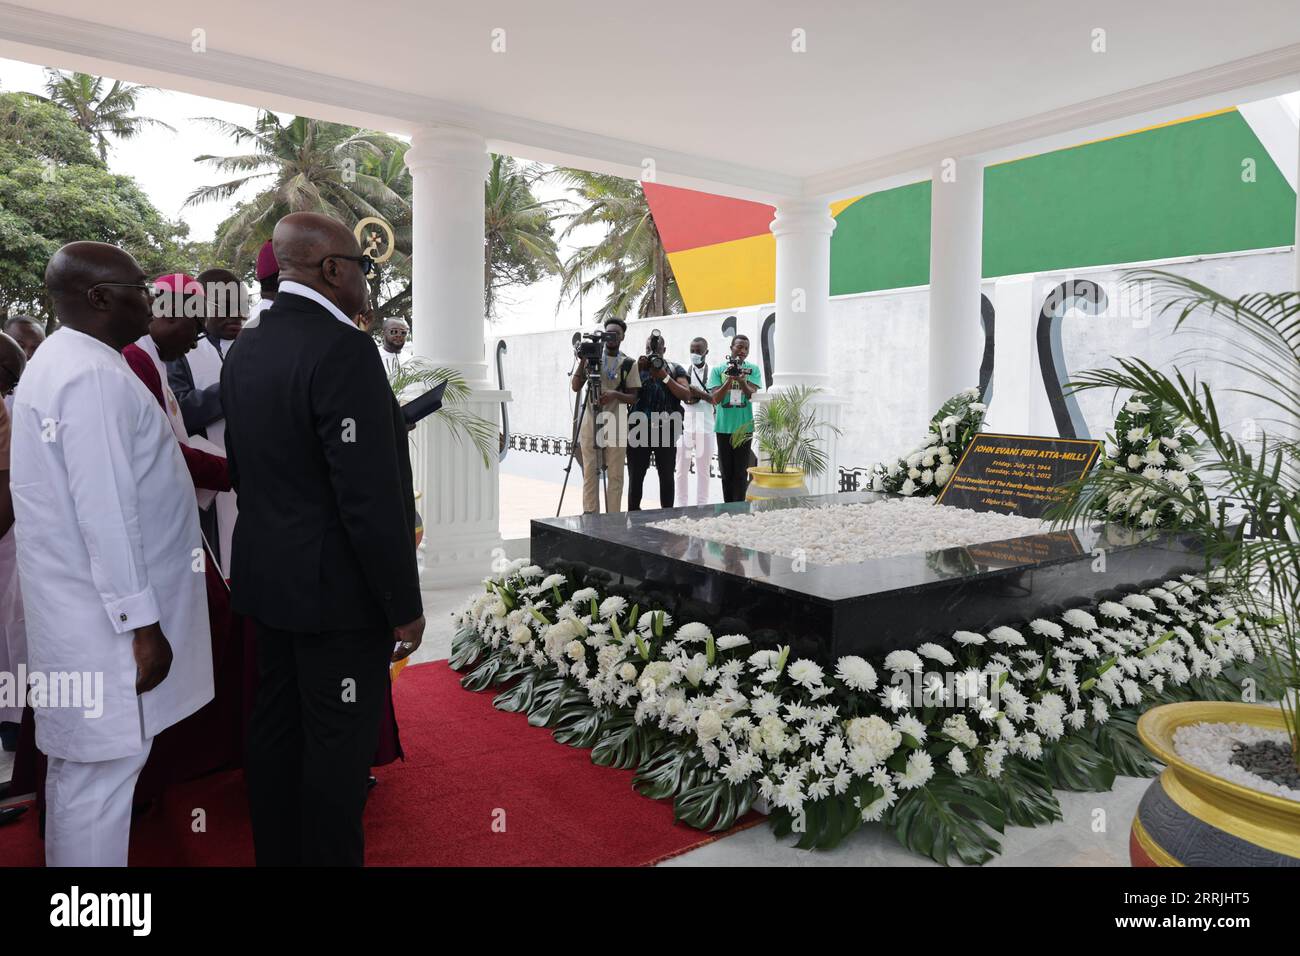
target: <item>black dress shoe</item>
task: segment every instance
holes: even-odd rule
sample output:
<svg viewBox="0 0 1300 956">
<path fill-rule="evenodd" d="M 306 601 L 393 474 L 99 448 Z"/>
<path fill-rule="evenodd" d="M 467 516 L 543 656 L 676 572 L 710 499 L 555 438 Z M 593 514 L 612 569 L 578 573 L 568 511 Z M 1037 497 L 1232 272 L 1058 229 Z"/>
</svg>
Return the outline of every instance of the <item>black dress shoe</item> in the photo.
<svg viewBox="0 0 1300 956">
<path fill-rule="evenodd" d="M 377 786 L 378 782 L 377 778 L 373 775 L 369 775 L 367 782 L 367 791 L 371 790 Z"/>
<path fill-rule="evenodd" d="M 20 725 L 15 722 L 0 722 L 0 748 L 7 752 L 15 752 L 17 748 L 17 744 L 20 730 Z"/>
<path fill-rule="evenodd" d="M 4 807 L 0 809 L 0 826 L 14 822 L 24 814 L 29 808 L 25 806 Z"/>
</svg>

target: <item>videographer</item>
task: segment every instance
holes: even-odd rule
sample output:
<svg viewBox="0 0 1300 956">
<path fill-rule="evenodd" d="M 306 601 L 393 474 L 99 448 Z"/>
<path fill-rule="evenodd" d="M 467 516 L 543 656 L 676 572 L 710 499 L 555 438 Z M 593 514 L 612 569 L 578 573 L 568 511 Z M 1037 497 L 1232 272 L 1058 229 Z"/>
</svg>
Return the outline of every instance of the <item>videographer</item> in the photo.
<svg viewBox="0 0 1300 956">
<path fill-rule="evenodd" d="M 626 445 L 628 407 L 635 401 L 640 382 L 636 361 L 621 352 L 620 347 L 626 332 L 626 322 L 612 317 L 604 323 L 605 346 L 600 358 L 600 393 L 598 414 L 592 415 L 590 407 L 584 412 L 579 433 L 579 444 L 582 453 L 583 487 L 583 513 L 599 512 L 601 453 L 597 446 L 597 438 L 603 448 L 604 462 L 607 471 L 606 512 L 621 512 Z M 571 380 L 571 387 L 575 393 L 581 392 L 588 376 L 588 367 L 586 361 L 579 361 Z"/>
<path fill-rule="evenodd" d="M 681 433 L 683 416 L 682 401 L 692 398 L 684 367 L 665 359 L 666 341 L 656 328 L 647 339 L 646 353 L 638 359 L 641 387 L 629 415 L 627 462 L 629 471 L 628 511 L 640 511 L 644 480 L 653 453 L 658 478 L 661 507 L 670 508 L 674 503 L 674 472 L 676 460 L 676 445 Z"/>
<path fill-rule="evenodd" d="M 724 502 L 745 501 L 749 479 L 748 468 L 751 463 L 751 437 L 733 448 L 732 433 L 753 422 L 752 397 L 762 385 L 761 373 L 757 366 L 747 361 L 750 345 L 748 337 L 739 334 L 733 337 L 727 363 L 715 367 L 710 371 L 708 384 L 715 409 L 715 430 Z"/>
</svg>

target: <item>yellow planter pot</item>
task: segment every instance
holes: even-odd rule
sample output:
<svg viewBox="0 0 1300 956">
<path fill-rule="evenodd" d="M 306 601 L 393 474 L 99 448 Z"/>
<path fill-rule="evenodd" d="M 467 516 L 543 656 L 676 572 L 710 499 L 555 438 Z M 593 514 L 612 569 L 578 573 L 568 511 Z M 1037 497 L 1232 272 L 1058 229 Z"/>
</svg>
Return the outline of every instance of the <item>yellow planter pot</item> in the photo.
<svg viewBox="0 0 1300 956">
<path fill-rule="evenodd" d="M 802 470 L 796 469 L 779 472 L 756 466 L 752 466 L 747 469 L 750 478 L 750 482 L 745 500 L 753 501 L 809 494 L 804 481 L 804 474 Z"/>
<path fill-rule="evenodd" d="M 1195 701 L 1158 706 L 1143 714 L 1136 727 L 1143 744 L 1166 768 L 1144 794 L 1130 833 L 1130 858 L 1134 866 L 1273 866 L 1300 867 L 1300 802 L 1255 790 L 1221 778 L 1182 759 L 1174 750 L 1174 734 L 1178 728 L 1197 723 L 1242 723 L 1270 729 L 1285 730 L 1282 712 L 1276 707 L 1258 704 Z"/>
</svg>

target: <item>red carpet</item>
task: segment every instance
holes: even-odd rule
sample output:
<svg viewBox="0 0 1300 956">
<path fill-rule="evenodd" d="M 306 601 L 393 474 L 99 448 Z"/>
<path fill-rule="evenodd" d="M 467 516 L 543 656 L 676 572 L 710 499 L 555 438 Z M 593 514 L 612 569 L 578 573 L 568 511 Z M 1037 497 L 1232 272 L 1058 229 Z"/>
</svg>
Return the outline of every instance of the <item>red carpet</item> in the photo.
<svg viewBox="0 0 1300 956">
<path fill-rule="evenodd" d="M 716 837 L 673 822 L 671 803 L 642 798 L 631 786 L 632 773 L 592 765 L 588 751 L 556 744 L 547 730 L 530 727 L 524 715 L 499 712 L 490 705 L 496 692 L 469 693 L 444 661 L 405 668 L 393 689 L 407 759 L 376 770 L 380 782 L 365 809 L 368 866 L 644 866 L 710 841 Z M 227 772 L 170 789 L 160 805 L 134 822 L 130 864 L 137 866 L 203 866 L 252 865 L 253 855 L 242 772 Z M 31 866 L 44 864 L 34 811 L 0 830 L 0 866 Z M 194 808 L 206 811 L 206 833 L 191 832 Z M 494 832 L 494 820 L 504 820 L 504 832 Z M 752 813 L 739 829 L 762 819 Z"/>
</svg>

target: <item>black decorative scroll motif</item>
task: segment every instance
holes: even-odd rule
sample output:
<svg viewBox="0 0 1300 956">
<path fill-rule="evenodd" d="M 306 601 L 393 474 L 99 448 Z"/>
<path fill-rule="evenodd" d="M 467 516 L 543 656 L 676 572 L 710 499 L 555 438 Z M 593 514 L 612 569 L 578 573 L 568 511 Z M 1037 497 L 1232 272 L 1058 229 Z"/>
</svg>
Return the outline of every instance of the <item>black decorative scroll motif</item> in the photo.
<svg viewBox="0 0 1300 956">
<path fill-rule="evenodd" d="M 986 405 L 991 402 L 995 356 L 995 312 L 994 305 L 987 296 L 981 293 L 980 298 L 980 311 L 984 340 L 984 348 L 979 375 L 978 386 L 981 396 L 980 401 Z"/>
<path fill-rule="evenodd" d="M 775 362 L 775 344 L 774 339 L 776 319 L 776 313 L 771 313 L 764 320 L 761 327 L 760 337 L 762 345 L 762 356 L 765 387 L 769 389 L 772 387 Z"/>
<path fill-rule="evenodd" d="M 1088 438 L 1088 428 L 1073 394 L 1067 394 L 1064 389 L 1068 379 L 1068 372 L 1061 345 L 1061 325 L 1067 313 L 1076 308 L 1090 315 L 1098 315 L 1106 309 L 1108 301 L 1104 290 L 1096 283 L 1089 280 L 1069 280 L 1058 285 L 1048 294 L 1040 310 L 1036 332 L 1037 349 L 1044 386 L 1059 435 L 1063 438 Z"/>
<path fill-rule="evenodd" d="M 504 461 L 511 446 L 507 402 L 503 401 L 501 405 L 501 431 L 499 441 L 499 461 Z M 498 389 L 505 391 L 503 359 L 507 351 L 507 342 L 501 338 L 496 345 L 496 368 L 498 380 Z"/>
</svg>

